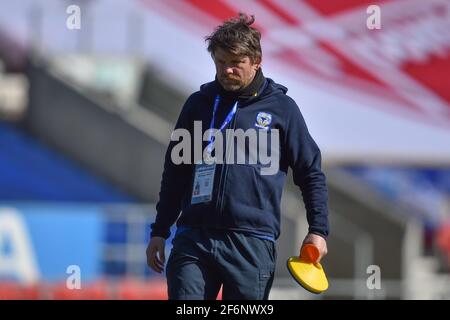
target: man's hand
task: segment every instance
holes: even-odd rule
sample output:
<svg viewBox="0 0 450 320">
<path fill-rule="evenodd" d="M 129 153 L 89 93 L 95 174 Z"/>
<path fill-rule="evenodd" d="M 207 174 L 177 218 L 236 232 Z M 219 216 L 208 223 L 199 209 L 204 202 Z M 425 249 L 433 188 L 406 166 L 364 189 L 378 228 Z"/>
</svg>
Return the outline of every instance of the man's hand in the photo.
<svg viewBox="0 0 450 320">
<path fill-rule="evenodd" d="M 149 267 L 158 273 L 160 273 L 164 270 L 165 258 L 165 239 L 161 237 L 152 237 L 149 243 L 146 251 L 147 259 L 147 263 Z"/>
<path fill-rule="evenodd" d="M 327 253 L 327 247 L 326 240 L 322 237 L 318 235 L 310 233 L 305 237 L 305 238 L 302 244 L 302 246 L 306 244 L 312 244 L 316 246 L 318 248 L 319 252 L 319 257 L 317 261 L 318 263 Z"/>
</svg>

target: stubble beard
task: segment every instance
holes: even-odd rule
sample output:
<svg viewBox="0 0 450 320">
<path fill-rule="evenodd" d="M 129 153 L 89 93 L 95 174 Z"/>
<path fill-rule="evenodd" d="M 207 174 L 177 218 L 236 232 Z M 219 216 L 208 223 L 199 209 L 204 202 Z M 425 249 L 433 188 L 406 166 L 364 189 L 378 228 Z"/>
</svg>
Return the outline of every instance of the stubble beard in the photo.
<svg viewBox="0 0 450 320">
<path fill-rule="evenodd" d="M 239 91 L 243 86 L 243 85 L 240 80 L 225 80 L 225 79 L 221 81 L 221 83 L 222 87 L 227 91 L 234 92 Z"/>
</svg>

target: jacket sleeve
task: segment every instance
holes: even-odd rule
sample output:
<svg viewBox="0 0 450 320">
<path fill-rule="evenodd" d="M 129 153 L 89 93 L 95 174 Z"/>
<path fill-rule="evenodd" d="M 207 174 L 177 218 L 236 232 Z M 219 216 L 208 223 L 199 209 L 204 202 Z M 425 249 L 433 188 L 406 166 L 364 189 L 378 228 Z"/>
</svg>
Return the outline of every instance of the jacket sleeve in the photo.
<svg viewBox="0 0 450 320">
<path fill-rule="evenodd" d="M 170 141 L 169 145 L 166 151 L 160 191 L 159 194 L 159 200 L 156 206 L 157 215 L 155 221 L 151 226 L 151 237 L 155 236 L 162 237 L 166 239 L 170 236 L 170 229 L 177 219 L 180 213 L 181 207 L 181 202 L 184 194 L 188 188 L 191 176 L 192 165 L 183 163 L 179 164 L 174 164 L 171 159 L 172 148 L 180 141 Z M 174 129 L 185 129 L 190 132 L 191 123 L 189 115 L 191 97 L 185 102 Z"/>
<path fill-rule="evenodd" d="M 301 190 L 306 210 L 310 233 L 318 234 L 326 239 L 329 233 L 328 210 L 328 193 L 325 176 L 321 169 L 321 153 L 317 145 L 309 133 L 303 117 L 298 107 L 294 101 L 290 99 L 290 114 L 287 118 L 286 138 L 287 156 L 288 162 L 293 171 L 293 178 L 294 182 Z"/>
</svg>

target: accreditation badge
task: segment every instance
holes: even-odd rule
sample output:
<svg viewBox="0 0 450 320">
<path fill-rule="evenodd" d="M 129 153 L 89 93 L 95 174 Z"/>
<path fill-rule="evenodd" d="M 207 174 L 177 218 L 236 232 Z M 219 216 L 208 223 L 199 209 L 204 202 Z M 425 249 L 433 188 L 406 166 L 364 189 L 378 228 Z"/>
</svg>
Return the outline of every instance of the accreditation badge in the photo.
<svg viewBox="0 0 450 320">
<path fill-rule="evenodd" d="M 195 169 L 195 174 L 193 184 L 193 189 L 191 201 L 191 204 L 197 204 L 212 201 L 212 195 L 216 165 L 216 163 L 209 164 L 203 163 L 201 164 L 196 164 Z"/>
</svg>

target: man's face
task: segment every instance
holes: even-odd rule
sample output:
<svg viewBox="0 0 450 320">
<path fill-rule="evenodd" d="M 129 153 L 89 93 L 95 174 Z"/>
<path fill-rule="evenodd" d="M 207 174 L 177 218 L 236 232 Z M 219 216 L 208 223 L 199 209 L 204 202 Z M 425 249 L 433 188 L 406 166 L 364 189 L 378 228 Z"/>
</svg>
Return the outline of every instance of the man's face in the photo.
<svg viewBox="0 0 450 320">
<path fill-rule="evenodd" d="M 220 48 L 217 48 L 214 53 L 213 58 L 216 68 L 217 77 L 219 82 L 226 91 L 237 91 L 247 86 L 253 79 L 260 65 L 260 61 L 256 61 L 252 62 L 248 56 L 240 56 L 226 51 Z"/>
</svg>

